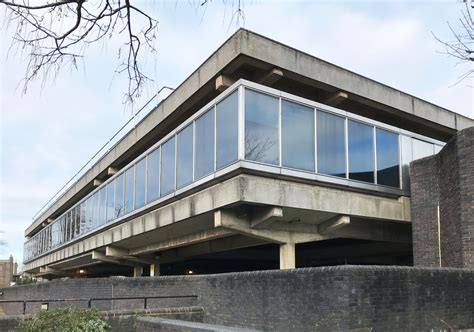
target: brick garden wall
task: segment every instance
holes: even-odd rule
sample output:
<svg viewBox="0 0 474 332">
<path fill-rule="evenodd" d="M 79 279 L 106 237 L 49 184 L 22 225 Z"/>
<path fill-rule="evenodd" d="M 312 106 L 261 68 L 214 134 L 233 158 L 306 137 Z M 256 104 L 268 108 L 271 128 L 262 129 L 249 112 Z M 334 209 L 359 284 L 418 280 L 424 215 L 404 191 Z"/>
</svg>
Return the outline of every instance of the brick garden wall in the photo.
<svg viewBox="0 0 474 332">
<path fill-rule="evenodd" d="M 56 280 L 48 283 L 19 286 L 3 289 L 2 300 L 15 299 L 52 299 L 86 297 L 169 296 L 169 298 L 155 301 L 148 305 L 154 308 L 195 306 L 204 308 L 204 323 L 277 331 L 285 331 L 373 329 L 385 331 L 474 328 L 474 270 L 437 268 L 348 266 L 328 267 L 194 276 L 85 279 Z M 92 301 L 92 306 L 106 310 L 115 309 L 143 309 L 143 302 L 132 300 L 116 301 Z M 12 315 L 20 313 L 19 305 L 3 304 L 5 313 Z M 57 306 L 84 306 L 84 301 L 58 302 Z M 38 306 L 27 305 L 28 312 L 38 311 Z M 180 297 L 193 295 L 197 297 Z"/>
<path fill-rule="evenodd" d="M 474 126 L 461 131 L 436 155 L 418 160 L 413 162 L 410 167 L 411 189 L 411 200 L 414 264 L 420 266 L 441 266 L 454 267 L 461 267 L 474 268 Z"/>
</svg>

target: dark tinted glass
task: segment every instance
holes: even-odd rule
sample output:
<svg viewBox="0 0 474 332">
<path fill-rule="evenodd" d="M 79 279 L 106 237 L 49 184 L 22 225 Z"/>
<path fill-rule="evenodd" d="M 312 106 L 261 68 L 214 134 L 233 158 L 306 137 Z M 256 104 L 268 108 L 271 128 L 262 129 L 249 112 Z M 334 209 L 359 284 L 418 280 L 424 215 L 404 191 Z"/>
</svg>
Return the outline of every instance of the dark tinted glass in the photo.
<svg viewBox="0 0 474 332">
<path fill-rule="evenodd" d="M 161 179 L 161 197 L 174 191 L 175 185 L 175 136 L 162 145 L 161 150 L 162 148 Z"/>
<path fill-rule="evenodd" d="M 348 126 L 348 138 L 349 160 L 349 178 L 355 180 L 374 183 L 374 152 L 373 131 L 373 127 L 368 125 L 353 121 L 349 121 Z"/>
<path fill-rule="evenodd" d="M 308 107 L 282 100 L 282 165 L 285 166 L 314 172 L 314 110 Z"/>
<path fill-rule="evenodd" d="M 345 119 L 329 113 L 318 111 L 317 114 L 317 128 L 316 132 L 317 136 L 317 169 L 318 173 L 335 176 L 342 177 L 346 176 L 345 128 Z"/>
<path fill-rule="evenodd" d="M 147 156 L 147 203 L 157 199 L 159 196 L 159 185 L 160 163 L 160 148 L 157 148 Z"/>
<path fill-rule="evenodd" d="M 376 135 L 377 159 L 377 183 L 380 184 L 400 188 L 399 163 L 399 137 L 397 134 L 381 129 L 377 128 Z"/>
<path fill-rule="evenodd" d="M 192 171 L 193 173 L 193 126 L 189 124 L 185 129 L 178 133 L 177 138 L 178 139 L 177 144 L 178 153 L 177 158 L 177 188 L 183 187 L 183 186 L 192 182 L 193 176 Z"/>
<path fill-rule="evenodd" d="M 136 209 L 144 205 L 145 203 L 146 178 L 146 160 L 147 159 L 143 158 L 135 165 L 135 202 L 134 209 Z"/>
<path fill-rule="evenodd" d="M 276 165 L 279 164 L 278 113 L 278 106 L 279 100 L 277 98 L 250 90 L 246 90 L 245 97 L 245 159 Z"/>
<path fill-rule="evenodd" d="M 195 121 L 195 150 L 195 179 L 198 179 L 212 173 L 214 169 L 214 111 L 210 110 Z"/>
<path fill-rule="evenodd" d="M 224 167 L 237 159 L 238 143 L 238 95 L 236 91 L 217 104 L 216 109 L 216 133 L 217 161 L 216 161 L 218 169 Z"/>
</svg>

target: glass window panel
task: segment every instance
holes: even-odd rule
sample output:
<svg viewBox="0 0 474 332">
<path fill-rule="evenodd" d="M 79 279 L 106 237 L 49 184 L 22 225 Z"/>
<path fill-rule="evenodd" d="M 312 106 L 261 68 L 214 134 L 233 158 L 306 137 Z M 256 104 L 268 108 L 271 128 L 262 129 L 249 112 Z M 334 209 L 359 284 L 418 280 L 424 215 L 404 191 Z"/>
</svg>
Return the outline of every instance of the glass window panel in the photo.
<svg viewBox="0 0 474 332">
<path fill-rule="evenodd" d="M 282 100 L 282 165 L 285 166 L 310 171 L 314 171 L 314 154 L 315 150 L 314 145 L 314 109 L 284 100 Z"/>
<path fill-rule="evenodd" d="M 70 211 L 66 213 L 65 217 L 64 228 L 65 234 L 63 242 L 65 242 L 69 241 L 70 237 L 70 231 L 71 215 Z"/>
<path fill-rule="evenodd" d="M 85 202 L 85 209 L 86 225 L 85 230 L 86 232 L 92 228 L 92 199 L 90 196 Z"/>
<path fill-rule="evenodd" d="M 316 132 L 317 136 L 317 169 L 318 173 L 340 177 L 346 177 L 346 163 L 345 130 L 345 119 L 343 118 L 326 112 L 318 111 L 317 114 L 317 128 Z"/>
<path fill-rule="evenodd" d="M 199 118 L 195 123 L 195 172 L 195 179 L 201 178 L 213 172 L 214 168 L 214 110 L 211 109 Z"/>
<path fill-rule="evenodd" d="M 160 148 L 157 148 L 147 156 L 147 203 L 157 199 L 159 196 L 159 185 L 160 163 Z"/>
<path fill-rule="evenodd" d="M 238 148 L 238 93 L 236 91 L 216 105 L 216 145 L 217 149 L 216 154 L 216 161 L 217 169 L 221 168 L 237 160 Z"/>
<path fill-rule="evenodd" d="M 107 196 L 106 187 L 104 187 L 100 189 L 99 194 L 99 218 L 98 225 L 102 225 L 105 224 L 106 220 L 107 202 Z"/>
<path fill-rule="evenodd" d="M 124 213 L 127 213 L 132 211 L 133 210 L 133 206 L 134 200 L 133 201 L 134 193 L 134 169 L 135 165 L 134 165 L 128 169 L 125 173 L 125 194 Z"/>
<path fill-rule="evenodd" d="M 115 180 L 111 180 L 107 185 L 107 208 L 106 217 L 107 221 L 113 220 L 115 216 L 114 210 L 115 206 L 115 192 L 114 194 L 115 186 Z"/>
<path fill-rule="evenodd" d="M 135 169 L 135 203 L 134 208 L 136 209 L 144 205 L 145 203 L 146 180 L 146 160 L 147 159 L 143 158 L 136 164 Z"/>
<path fill-rule="evenodd" d="M 74 210 L 75 228 L 74 233 L 74 237 L 76 237 L 80 234 L 81 216 L 81 209 L 80 211 L 81 205 L 77 205 Z"/>
<path fill-rule="evenodd" d="M 123 215 L 124 213 L 124 173 L 122 173 L 116 178 L 115 183 L 115 208 L 114 219 L 119 217 Z"/>
<path fill-rule="evenodd" d="M 164 144 L 162 146 L 161 179 L 161 197 L 174 191 L 175 179 L 175 138 L 174 136 Z"/>
<path fill-rule="evenodd" d="M 86 205 L 85 200 L 80 206 L 80 234 L 83 234 L 86 230 Z"/>
<path fill-rule="evenodd" d="M 349 178 L 355 180 L 374 183 L 374 150 L 373 131 L 373 127 L 371 126 L 354 121 L 349 120 L 348 125 L 348 139 L 349 161 Z"/>
<path fill-rule="evenodd" d="M 402 185 L 403 189 L 410 189 L 409 168 L 409 164 L 412 160 L 413 156 L 412 149 L 412 138 L 407 136 L 401 135 L 402 163 Z"/>
<path fill-rule="evenodd" d="M 434 147 L 434 153 L 437 154 L 442 150 L 443 146 L 440 146 L 435 144 Z"/>
<path fill-rule="evenodd" d="M 92 202 L 91 200 L 92 208 L 92 228 L 96 228 L 99 224 L 99 194 L 97 191 L 92 197 Z"/>
<path fill-rule="evenodd" d="M 279 99 L 274 97 L 250 90 L 245 90 L 245 159 L 276 165 L 279 164 L 279 139 L 278 124 L 279 120 L 278 107 Z"/>
<path fill-rule="evenodd" d="M 429 156 L 433 155 L 434 153 L 434 144 L 423 141 L 416 139 L 413 138 L 413 160 L 415 160 Z"/>
<path fill-rule="evenodd" d="M 377 168 L 377 183 L 383 185 L 400 188 L 400 176 L 399 169 L 400 165 L 399 160 L 399 138 L 398 134 L 378 128 L 376 130 Z"/>
<path fill-rule="evenodd" d="M 183 187 L 183 186 L 192 182 L 193 158 L 193 126 L 189 124 L 185 129 L 178 133 L 177 138 L 177 188 Z"/>
</svg>

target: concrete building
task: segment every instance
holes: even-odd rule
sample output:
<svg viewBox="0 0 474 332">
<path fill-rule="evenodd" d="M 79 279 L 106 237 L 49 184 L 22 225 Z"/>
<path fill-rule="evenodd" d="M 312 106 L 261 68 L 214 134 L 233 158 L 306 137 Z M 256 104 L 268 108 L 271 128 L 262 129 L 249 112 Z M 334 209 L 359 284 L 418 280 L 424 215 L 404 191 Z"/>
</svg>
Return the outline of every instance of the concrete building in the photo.
<svg viewBox="0 0 474 332">
<path fill-rule="evenodd" d="M 17 264 L 14 260 L 12 255 L 10 255 L 9 259 L 0 260 L 0 288 L 2 288 L 10 286 L 10 283 L 14 281 L 14 277 L 17 273 Z"/>
<path fill-rule="evenodd" d="M 342 264 L 370 264 L 413 265 L 412 216 L 409 165 L 413 160 L 437 154 L 458 131 L 474 125 L 473 120 L 241 28 L 216 51 L 167 98 L 162 102 L 31 224 L 25 231 L 25 271 L 50 278 L 64 276 L 146 275 L 218 272 Z"/>
</svg>

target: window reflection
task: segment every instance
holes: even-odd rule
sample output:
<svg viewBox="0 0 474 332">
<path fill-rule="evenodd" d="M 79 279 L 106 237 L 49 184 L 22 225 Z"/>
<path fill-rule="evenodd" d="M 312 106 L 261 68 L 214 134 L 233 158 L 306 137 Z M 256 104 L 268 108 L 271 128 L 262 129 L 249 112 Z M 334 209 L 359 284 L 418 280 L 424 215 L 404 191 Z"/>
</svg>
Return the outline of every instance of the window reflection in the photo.
<svg viewBox="0 0 474 332">
<path fill-rule="evenodd" d="M 281 117 L 282 129 L 282 165 L 285 166 L 310 171 L 314 171 L 314 155 L 315 151 L 314 144 L 314 109 L 284 100 L 282 100 L 282 113 Z"/>
<path fill-rule="evenodd" d="M 191 124 L 177 134 L 177 147 L 178 151 L 177 158 L 177 188 L 183 187 L 183 186 L 192 182 L 193 176 L 193 128 L 192 124 Z"/>
<path fill-rule="evenodd" d="M 216 160 L 217 169 L 221 168 L 237 160 L 238 142 L 238 96 L 237 91 L 227 97 L 216 105 L 216 131 L 217 162 Z"/>
<path fill-rule="evenodd" d="M 434 144 L 433 144 L 413 138 L 412 140 L 413 144 L 413 160 L 415 160 L 429 156 L 433 155 L 434 153 Z"/>
<path fill-rule="evenodd" d="M 135 200 L 134 209 L 136 209 L 144 205 L 145 203 L 146 180 L 146 158 L 142 158 L 135 166 Z"/>
<path fill-rule="evenodd" d="M 317 114 L 317 128 L 316 132 L 317 136 L 317 167 L 318 173 L 340 177 L 346 177 L 346 165 L 345 132 L 345 119 L 343 118 L 326 112 L 318 111 Z"/>
<path fill-rule="evenodd" d="M 174 190 L 175 186 L 175 136 L 162 145 L 162 154 L 161 171 L 162 169 L 161 178 L 161 196 L 163 196 L 170 193 Z"/>
<path fill-rule="evenodd" d="M 393 187 L 400 187 L 399 158 L 399 138 L 398 134 L 377 128 L 376 133 L 377 159 L 377 183 L 380 184 Z"/>
<path fill-rule="evenodd" d="M 349 178 L 355 180 L 374 183 L 374 150 L 373 131 L 373 127 L 356 121 L 349 120 L 348 125 L 348 139 L 349 161 Z"/>
<path fill-rule="evenodd" d="M 157 148 L 147 156 L 147 203 L 157 199 L 159 196 L 159 185 L 160 163 L 160 148 Z"/>
<path fill-rule="evenodd" d="M 115 218 L 117 218 L 123 215 L 124 213 L 124 175 L 122 172 L 116 179 L 116 183 L 115 188 L 116 186 L 115 193 L 115 210 L 114 208 L 115 214 Z"/>
<path fill-rule="evenodd" d="M 101 225 L 105 224 L 106 220 L 107 202 L 107 198 L 106 187 L 103 187 L 99 192 L 99 217 L 98 224 Z"/>
<path fill-rule="evenodd" d="M 279 165 L 278 124 L 278 98 L 267 95 L 250 90 L 245 90 L 245 159 L 276 165 Z"/>
<path fill-rule="evenodd" d="M 195 174 L 195 179 L 201 178 L 213 172 L 214 168 L 214 110 L 212 109 L 196 120 L 195 125 Z"/>
</svg>

